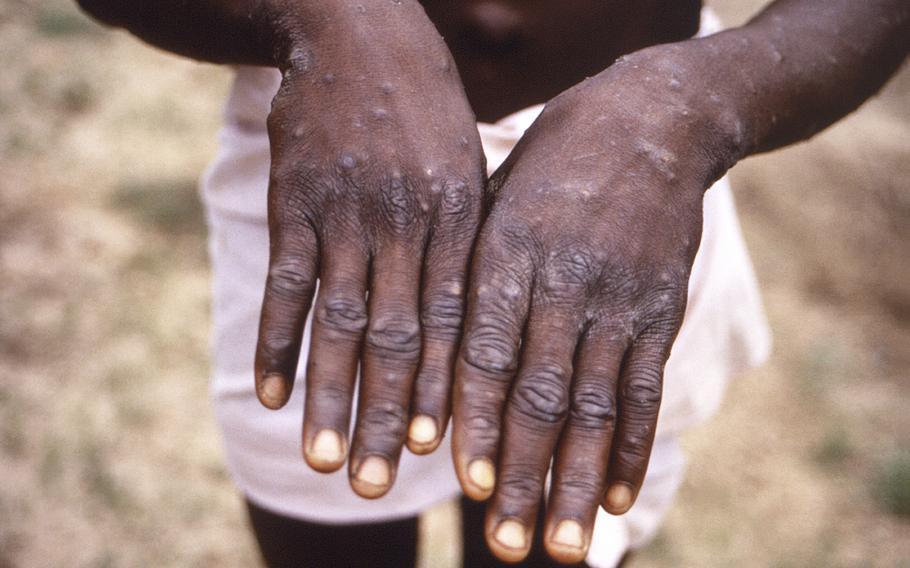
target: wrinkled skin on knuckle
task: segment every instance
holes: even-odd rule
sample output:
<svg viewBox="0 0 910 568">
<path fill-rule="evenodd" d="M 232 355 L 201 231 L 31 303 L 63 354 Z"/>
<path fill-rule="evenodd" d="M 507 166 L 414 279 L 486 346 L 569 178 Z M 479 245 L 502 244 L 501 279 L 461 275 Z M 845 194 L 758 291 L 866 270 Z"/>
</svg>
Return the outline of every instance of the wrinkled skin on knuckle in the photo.
<svg viewBox="0 0 910 568">
<path fill-rule="evenodd" d="M 641 469 L 649 460 L 653 436 L 653 432 L 650 423 L 628 429 L 618 444 L 617 449 L 614 454 L 615 465 L 628 472 L 637 472 L 644 473 Z"/>
<path fill-rule="evenodd" d="M 422 221 L 419 207 L 415 194 L 415 188 L 409 186 L 405 179 L 394 176 L 380 184 L 380 188 L 377 198 L 378 203 L 375 210 L 382 224 L 391 234 L 399 236 L 407 236 L 413 234 L 418 224 Z"/>
<path fill-rule="evenodd" d="M 470 438 L 470 447 L 465 448 L 468 452 L 490 450 L 495 449 L 500 442 L 500 422 L 493 409 L 474 404 L 469 404 L 461 421 L 464 429 Z"/>
<path fill-rule="evenodd" d="M 512 404 L 515 411 L 521 416 L 526 417 L 533 425 L 542 423 L 551 425 L 563 423 L 569 411 L 569 396 L 567 384 L 569 370 L 559 365 L 547 364 L 532 367 L 523 372 L 523 376 L 516 385 L 512 397 Z"/>
<path fill-rule="evenodd" d="M 259 344 L 258 357 L 259 365 L 266 369 L 276 369 L 288 362 L 283 359 L 296 348 L 295 333 L 289 329 L 273 329 L 264 330 Z"/>
<path fill-rule="evenodd" d="M 358 419 L 358 428 L 363 436 L 368 437 L 367 443 L 379 443 L 386 442 L 386 446 L 396 444 L 404 438 L 408 414 L 406 410 L 400 403 L 386 400 L 375 400 L 364 406 Z"/>
<path fill-rule="evenodd" d="M 598 279 L 600 268 L 594 256 L 580 246 L 571 246 L 551 253 L 539 275 L 537 286 L 538 295 L 544 300 L 575 300 L 582 302 L 591 295 L 592 286 Z"/>
<path fill-rule="evenodd" d="M 472 189 L 468 181 L 455 178 L 441 182 L 442 194 L 438 206 L 439 222 L 444 222 L 458 226 L 468 225 L 472 227 L 478 221 L 480 205 L 480 196 L 478 191 Z"/>
<path fill-rule="evenodd" d="M 589 499 L 591 495 L 598 496 L 603 490 L 603 483 L 600 471 L 594 467 L 583 469 L 574 467 L 567 470 L 565 469 L 559 473 L 559 488 L 562 498 L 572 500 L 573 497 L 580 500 L 585 499 Z M 584 507 L 590 505 L 585 502 L 572 503 Z"/>
<path fill-rule="evenodd" d="M 605 384 L 593 381 L 586 381 L 576 384 L 572 391 L 570 412 L 573 423 L 582 428 L 588 428 L 594 430 L 604 430 L 611 429 L 615 423 L 617 412 L 615 393 Z"/>
<path fill-rule="evenodd" d="M 420 370 L 419 376 L 415 388 L 415 398 L 420 399 L 418 402 L 426 403 L 431 406 L 436 401 L 446 400 L 451 389 L 451 375 L 449 370 L 440 366 L 428 365 L 424 365 Z"/>
<path fill-rule="evenodd" d="M 498 501 L 502 510 L 502 516 L 513 516 L 529 507 L 537 505 L 542 493 L 542 480 L 539 473 L 531 467 L 517 464 L 513 464 L 510 468 L 502 470 L 497 480 L 497 489 Z"/>
<path fill-rule="evenodd" d="M 627 416 L 633 419 L 639 417 L 650 418 L 656 416 L 661 402 L 662 394 L 662 383 L 661 370 L 650 364 L 646 366 L 640 365 L 638 369 L 633 370 L 631 376 L 622 383 L 622 401 L 623 405 L 622 412 Z"/>
<path fill-rule="evenodd" d="M 315 314 L 316 321 L 325 329 L 340 336 L 351 338 L 359 338 L 367 326 L 367 313 L 364 300 L 355 295 L 334 294 L 328 297 L 322 302 Z"/>
<path fill-rule="evenodd" d="M 292 304 L 305 300 L 305 295 L 311 291 L 315 284 L 314 276 L 306 271 L 299 260 L 291 258 L 279 258 L 270 265 L 268 272 L 268 291 L 274 299 Z"/>
<path fill-rule="evenodd" d="M 324 382 L 316 389 L 309 389 L 306 394 L 309 399 L 309 403 L 318 408 L 342 408 L 346 407 L 350 404 L 351 396 L 345 387 L 336 383 L 330 382 Z"/>
<path fill-rule="evenodd" d="M 538 229 L 532 226 L 530 222 L 524 220 L 514 215 L 504 207 L 495 208 L 484 226 L 483 244 L 495 258 L 504 259 L 510 259 L 517 264 L 526 263 L 536 265 L 541 265 L 545 247 Z"/>
<path fill-rule="evenodd" d="M 366 337 L 367 347 L 386 358 L 404 359 L 412 361 L 418 358 L 420 350 L 420 327 L 415 319 L 401 315 L 381 315 L 371 319 Z"/>
<path fill-rule="evenodd" d="M 510 333 L 506 327 L 497 323 L 493 317 L 485 316 L 479 326 L 474 328 L 465 339 L 464 346 L 462 352 L 465 363 L 478 370 L 485 375 L 494 377 L 506 375 L 510 376 L 517 370 L 517 353 L 516 346 L 508 338 Z"/>
<path fill-rule="evenodd" d="M 456 283 L 451 285 L 446 289 L 429 292 L 425 298 L 421 319 L 424 334 L 428 337 L 451 340 L 457 339 L 460 334 L 463 319 L 464 303 L 460 285 Z"/>
</svg>

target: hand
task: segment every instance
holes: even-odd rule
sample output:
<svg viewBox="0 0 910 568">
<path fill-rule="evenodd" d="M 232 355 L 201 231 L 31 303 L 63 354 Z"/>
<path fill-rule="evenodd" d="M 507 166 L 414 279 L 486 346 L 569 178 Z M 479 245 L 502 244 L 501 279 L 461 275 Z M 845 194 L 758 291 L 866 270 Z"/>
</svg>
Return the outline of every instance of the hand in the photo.
<svg viewBox="0 0 910 568">
<path fill-rule="evenodd" d="M 308 367 L 303 442 L 305 460 L 314 469 L 327 473 L 343 466 L 350 446 L 349 473 L 353 489 L 363 497 L 378 498 L 390 489 L 411 417 L 409 448 L 418 453 L 431 452 L 440 442 L 448 416 L 452 370 L 461 329 L 467 264 L 479 220 L 484 179 L 484 161 L 476 125 L 448 50 L 416 1 L 338 3 L 320 31 L 293 53 L 268 121 L 272 160 L 268 202 L 271 251 L 256 356 L 256 383 L 259 400 L 269 408 L 281 408 L 289 398 L 296 372 L 303 329 L 319 278 Z M 361 370 L 359 409 L 352 442 L 348 435 L 358 362 Z"/>
<path fill-rule="evenodd" d="M 491 498 L 485 531 L 492 551 L 504 561 L 518 561 L 527 554 L 551 459 L 555 459 L 543 539 L 551 556 L 563 562 L 581 562 L 589 545 L 598 503 L 616 515 L 631 508 L 645 475 L 658 417 L 663 369 L 685 311 L 688 278 L 701 235 L 703 191 L 725 170 L 734 154 L 726 149 L 724 132 L 736 130 L 712 101 L 682 84 L 704 85 L 686 72 L 686 61 L 677 50 L 661 48 L 638 53 L 552 100 L 490 182 L 495 199 L 475 249 L 464 336 L 456 368 L 453 416 L 454 460 L 465 493 L 476 500 Z"/>
</svg>

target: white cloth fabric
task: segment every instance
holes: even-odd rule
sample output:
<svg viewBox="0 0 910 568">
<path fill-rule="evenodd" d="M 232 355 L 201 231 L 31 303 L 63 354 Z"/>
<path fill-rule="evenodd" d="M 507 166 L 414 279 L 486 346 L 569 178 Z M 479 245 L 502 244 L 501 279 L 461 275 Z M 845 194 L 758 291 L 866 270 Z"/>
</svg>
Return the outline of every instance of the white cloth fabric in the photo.
<svg viewBox="0 0 910 568">
<path fill-rule="evenodd" d="M 403 451 L 396 484 L 384 499 L 369 501 L 356 496 L 349 487 L 346 470 L 329 475 L 312 472 L 301 459 L 301 435 L 304 383 L 299 376 L 289 405 L 277 412 L 262 408 L 255 397 L 252 374 L 254 349 L 269 250 L 266 209 L 269 162 L 269 146 L 265 125 L 271 99 L 278 87 L 280 75 L 273 69 L 242 67 L 236 70 L 236 79 L 226 107 L 219 152 L 202 180 L 201 188 L 210 228 L 209 248 L 213 269 L 213 375 L 210 394 L 222 432 L 228 466 L 234 481 L 251 500 L 280 514 L 329 524 L 376 521 L 414 515 L 460 493 L 451 462 L 448 438 L 431 456 L 417 457 Z M 711 415 L 719 405 L 728 377 L 762 362 L 770 349 L 770 338 L 751 264 L 741 235 L 728 182 L 724 178 L 707 192 L 704 202 L 704 234 L 691 277 L 687 315 L 666 368 L 664 396 L 656 440 L 647 478 L 636 506 L 626 515 L 616 518 L 600 512 L 588 561 L 593 567 L 612 567 L 627 548 L 641 545 L 653 536 L 681 481 L 686 463 L 676 439 L 681 431 Z M 540 106 L 521 111 L 494 124 L 478 124 L 491 172 L 497 167 L 540 111 Z M 309 335 L 308 321 L 299 368 L 305 370 Z M 710 15 L 703 19 L 703 33 L 717 30 L 717 23 Z"/>
</svg>

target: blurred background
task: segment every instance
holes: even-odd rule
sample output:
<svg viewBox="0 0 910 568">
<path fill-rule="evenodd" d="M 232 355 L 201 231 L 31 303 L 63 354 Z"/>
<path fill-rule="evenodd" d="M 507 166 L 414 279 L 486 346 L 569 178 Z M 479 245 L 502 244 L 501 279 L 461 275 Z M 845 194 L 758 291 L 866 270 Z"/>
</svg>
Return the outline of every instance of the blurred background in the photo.
<svg viewBox="0 0 910 568">
<path fill-rule="evenodd" d="M 208 273 L 204 224 L 195 189 L 197 178 L 214 153 L 220 108 L 230 80 L 228 70 L 194 63 L 143 46 L 125 33 L 106 30 L 87 19 L 67 0 L 4 0 L 0 5 L 0 396 L 0 567 L 253 566 L 258 560 L 239 500 L 227 477 L 207 397 Z M 633 567 L 717 566 L 910 566 L 910 199 L 910 73 L 905 69 L 875 101 L 810 143 L 745 162 L 734 169 L 735 190 L 775 335 L 775 352 L 768 365 L 732 383 L 723 412 L 687 439 L 691 468 L 680 497 L 659 537 L 631 563 Z M 425 518 L 424 566 L 452 566 L 453 511 L 443 506 Z M 763 3 L 759 0 L 713 1 L 728 25 L 742 22 Z"/>
</svg>

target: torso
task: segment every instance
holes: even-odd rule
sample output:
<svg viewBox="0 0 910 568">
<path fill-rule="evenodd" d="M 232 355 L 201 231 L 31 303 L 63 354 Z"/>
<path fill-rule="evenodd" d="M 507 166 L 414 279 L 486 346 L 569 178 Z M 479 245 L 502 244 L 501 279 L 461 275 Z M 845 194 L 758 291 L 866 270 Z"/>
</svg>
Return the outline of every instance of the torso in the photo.
<svg viewBox="0 0 910 568">
<path fill-rule="evenodd" d="M 491 121 L 528 106 L 546 101 L 588 76 L 595 75 L 607 67 L 619 56 L 651 45 L 689 38 L 697 32 L 702 0 L 420 0 L 429 16 L 445 39 L 455 59 L 470 101 L 480 121 Z"/>
</svg>

